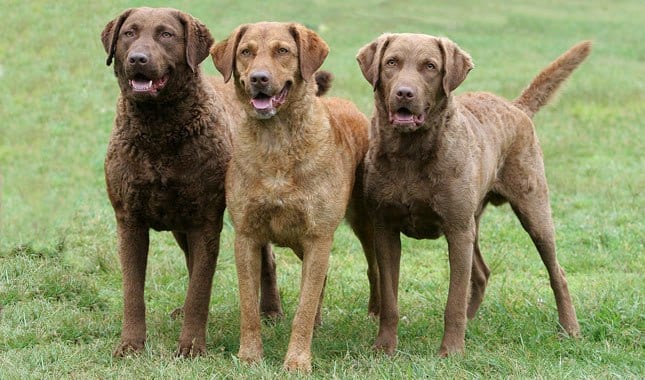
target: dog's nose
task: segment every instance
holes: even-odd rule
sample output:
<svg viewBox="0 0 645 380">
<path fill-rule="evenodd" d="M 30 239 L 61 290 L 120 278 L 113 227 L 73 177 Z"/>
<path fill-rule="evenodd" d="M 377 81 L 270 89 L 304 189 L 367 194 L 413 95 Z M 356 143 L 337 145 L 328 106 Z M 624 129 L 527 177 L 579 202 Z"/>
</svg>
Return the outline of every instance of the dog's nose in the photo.
<svg viewBox="0 0 645 380">
<path fill-rule="evenodd" d="M 411 88 L 406 86 L 402 86 L 398 88 L 397 87 L 396 97 L 400 99 L 406 98 L 407 99 L 411 99 L 415 97 L 415 91 Z"/>
<path fill-rule="evenodd" d="M 270 73 L 264 70 L 259 70 L 254 72 L 253 72 L 250 77 L 252 85 L 253 84 L 266 84 L 268 83 L 270 79 Z"/>
<path fill-rule="evenodd" d="M 138 52 L 133 52 L 128 55 L 128 62 L 132 65 L 138 64 L 139 65 L 144 65 L 148 63 L 149 59 L 148 55 L 144 53 Z"/>
</svg>

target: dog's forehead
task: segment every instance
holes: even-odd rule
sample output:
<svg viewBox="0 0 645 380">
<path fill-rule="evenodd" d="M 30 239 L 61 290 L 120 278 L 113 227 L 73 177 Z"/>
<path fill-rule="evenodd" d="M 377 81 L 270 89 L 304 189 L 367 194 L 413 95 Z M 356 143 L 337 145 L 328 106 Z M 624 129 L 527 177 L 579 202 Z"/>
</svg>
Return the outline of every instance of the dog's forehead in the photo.
<svg viewBox="0 0 645 380">
<path fill-rule="evenodd" d="M 390 41 L 386 50 L 386 53 L 395 52 L 408 56 L 416 56 L 420 55 L 429 56 L 442 56 L 442 51 L 439 45 L 439 39 L 434 36 L 422 34 L 406 33 L 401 33 L 393 36 Z"/>
<path fill-rule="evenodd" d="M 179 30 L 180 31 L 184 28 L 179 18 L 179 11 L 172 8 L 156 8 L 142 7 L 134 9 L 133 11 L 124 22 L 124 28 L 135 24 L 141 28 L 161 26 L 169 26 Z"/>
<path fill-rule="evenodd" d="M 240 42 L 242 43 L 250 41 L 253 41 L 257 43 L 270 43 L 275 41 L 279 41 L 287 43 L 295 43 L 294 38 L 290 31 L 289 24 L 277 22 L 262 22 L 249 25 Z"/>
</svg>

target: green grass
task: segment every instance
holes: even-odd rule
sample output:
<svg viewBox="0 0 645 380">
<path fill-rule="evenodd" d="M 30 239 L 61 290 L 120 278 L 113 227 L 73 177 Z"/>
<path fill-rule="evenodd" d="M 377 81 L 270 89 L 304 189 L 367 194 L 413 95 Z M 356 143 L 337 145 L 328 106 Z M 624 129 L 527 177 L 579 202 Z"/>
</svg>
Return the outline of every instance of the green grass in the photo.
<svg viewBox="0 0 645 380">
<path fill-rule="evenodd" d="M 537 130 L 544 151 L 561 262 L 566 270 L 584 337 L 579 340 L 560 339 L 554 302 L 545 271 L 532 244 L 507 206 L 489 210 L 482 221 L 481 248 L 493 272 L 486 298 L 476 319 L 468 324 L 465 355 L 442 360 L 434 357 L 442 336 L 448 272 L 446 242 L 404 239 L 400 299 L 401 314 L 399 352 L 392 358 L 371 352 L 377 324 L 366 317 L 367 288 L 366 267 L 359 245 L 345 225 L 337 231 L 324 306 L 324 325 L 314 333 L 313 378 L 641 378 L 645 377 L 645 309 L 641 303 L 645 287 L 644 224 L 645 49 L 641 21 L 645 6 L 641 1 L 600 1 L 486 2 L 369 1 L 343 0 L 241 2 L 210 0 L 171 3 L 205 21 L 218 41 L 240 23 L 264 20 L 299 21 L 317 30 L 332 48 L 324 67 L 336 74 L 332 95 L 350 98 L 366 113 L 371 113 L 372 94 L 354 59 L 358 49 L 384 31 L 407 31 L 449 36 L 472 55 L 476 66 L 458 92 L 483 89 L 514 98 L 540 69 L 578 40 L 594 39 L 594 52 L 572 78 L 557 101 L 536 115 Z M 287 320 L 264 328 L 265 361 L 251 367 L 237 362 L 239 316 L 230 224 L 225 227 L 211 304 L 206 357 L 181 361 L 172 357 L 181 324 L 168 316 L 183 301 L 187 278 L 182 256 L 168 233 L 153 233 L 146 288 L 148 340 L 144 354 L 115 360 L 110 354 L 119 339 L 122 307 L 120 273 L 116 253 L 114 217 L 105 193 L 102 167 L 118 89 L 98 36 L 106 23 L 126 8 L 143 2 L 8 1 L 0 25 L 0 306 L 0 378 L 283 378 L 282 365 L 297 299 L 301 265 L 288 250 L 278 250 L 278 274 Z M 207 73 L 216 73 L 209 59 L 202 64 Z M 146 5 L 168 5 L 154 0 Z"/>
</svg>

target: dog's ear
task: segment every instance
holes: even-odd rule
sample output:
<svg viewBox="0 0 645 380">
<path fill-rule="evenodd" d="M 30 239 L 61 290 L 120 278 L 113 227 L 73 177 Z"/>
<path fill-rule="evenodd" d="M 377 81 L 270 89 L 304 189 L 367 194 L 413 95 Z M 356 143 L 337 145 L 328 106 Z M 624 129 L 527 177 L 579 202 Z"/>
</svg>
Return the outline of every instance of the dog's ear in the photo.
<svg viewBox="0 0 645 380">
<path fill-rule="evenodd" d="M 298 54 L 301 76 L 304 81 L 308 81 L 313 75 L 322 65 L 329 52 L 329 47 L 319 35 L 313 31 L 298 24 L 290 24 L 289 30 L 295 41 L 298 48 Z"/>
<path fill-rule="evenodd" d="M 114 57 L 117 42 L 121 27 L 127 18 L 131 14 L 134 9 L 131 8 L 124 11 L 121 15 L 107 23 L 107 24 L 101 34 L 101 39 L 105 50 L 108 55 L 106 62 L 106 65 L 110 66 Z"/>
<path fill-rule="evenodd" d="M 177 17 L 184 27 L 185 39 L 185 52 L 187 64 L 194 73 L 197 69 L 198 65 L 209 55 L 209 50 L 214 42 L 214 41 L 207 27 L 197 19 L 183 12 L 178 11 Z"/>
<path fill-rule="evenodd" d="M 235 69 L 235 59 L 238 45 L 241 39 L 248 27 L 248 25 L 241 25 L 235 29 L 229 37 L 213 46 L 210 51 L 213 62 L 218 71 L 222 74 L 225 82 L 229 81 Z"/>
<path fill-rule="evenodd" d="M 387 33 L 380 36 L 372 42 L 364 46 L 360 49 L 356 58 L 365 79 L 371 84 L 375 90 L 378 84 L 380 76 L 380 68 L 383 55 L 393 36 L 392 34 Z"/>
<path fill-rule="evenodd" d="M 462 50 L 457 44 L 446 38 L 438 38 L 439 45 L 443 53 L 444 63 L 444 68 L 443 87 L 445 95 L 449 96 L 451 92 L 457 88 L 465 79 L 470 70 L 474 68 L 472 60 L 469 54 Z"/>
</svg>

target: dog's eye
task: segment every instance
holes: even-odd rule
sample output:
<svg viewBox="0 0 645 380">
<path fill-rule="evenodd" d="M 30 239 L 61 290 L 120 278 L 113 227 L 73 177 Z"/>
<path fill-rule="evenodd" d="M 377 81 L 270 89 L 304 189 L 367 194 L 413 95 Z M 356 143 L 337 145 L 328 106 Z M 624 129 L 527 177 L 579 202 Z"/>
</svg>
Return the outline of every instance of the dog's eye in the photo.
<svg viewBox="0 0 645 380">
<path fill-rule="evenodd" d="M 169 32 L 165 31 L 161 33 L 161 37 L 165 38 L 169 38 L 173 37 L 173 34 Z"/>
<path fill-rule="evenodd" d="M 133 37 L 134 35 L 134 31 L 130 30 L 128 30 L 124 32 L 124 35 L 127 37 Z"/>
<path fill-rule="evenodd" d="M 282 55 L 286 54 L 290 51 L 286 48 L 282 47 L 278 49 L 278 53 Z"/>
<path fill-rule="evenodd" d="M 397 64 L 397 60 L 393 58 L 391 58 L 387 60 L 386 63 L 387 66 L 396 66 Z"/>
<path fill-rule="evenodd" d="M 435 70 L 436 68 L 435 64 L 434 64 L 430 62 L 427 64 L 427 68 L 431 70 Z"/>
<path fill-rule="evenodd" d="M 249 56 L 251 54 L 250 49 L 246 48 L 246 49 L 241 50 L 240 55 L 245 56 Z"/>
</svg>

